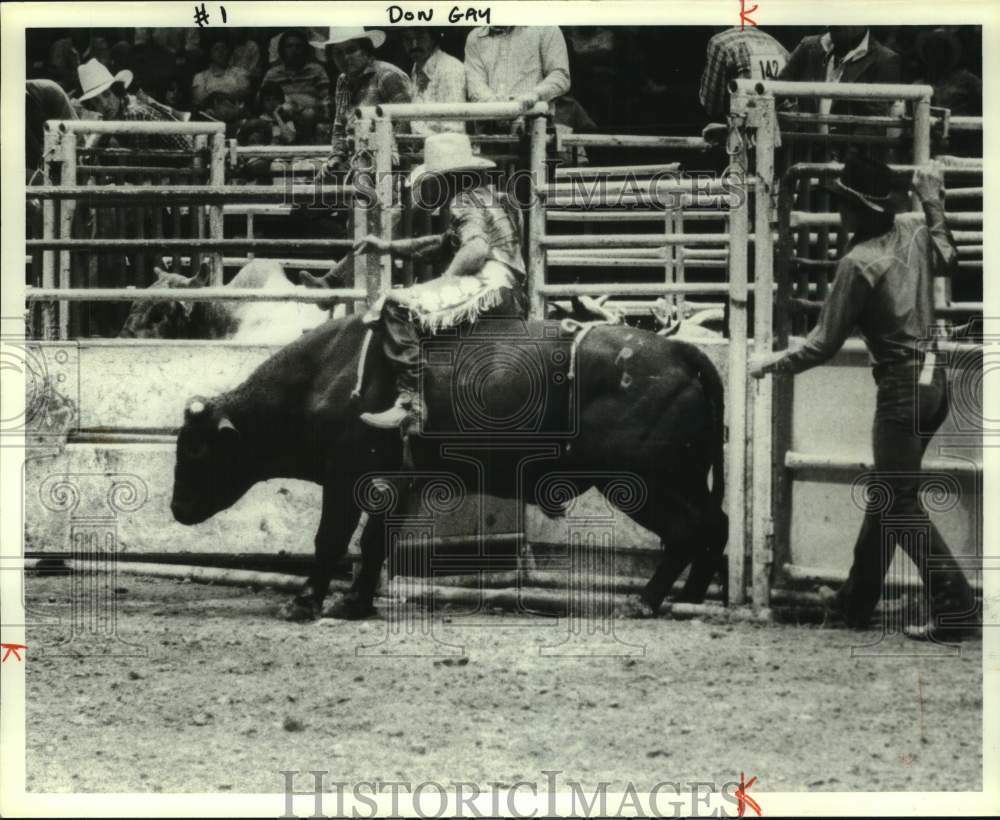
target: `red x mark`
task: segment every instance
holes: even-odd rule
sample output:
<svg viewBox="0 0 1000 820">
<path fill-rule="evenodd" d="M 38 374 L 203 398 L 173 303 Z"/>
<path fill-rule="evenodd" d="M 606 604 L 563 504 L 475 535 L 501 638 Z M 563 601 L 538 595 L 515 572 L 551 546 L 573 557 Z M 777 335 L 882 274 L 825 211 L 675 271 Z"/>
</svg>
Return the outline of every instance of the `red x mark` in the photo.
<svg viewBox="0 0 1000 820">
<path fill-rule="evenodd" d="M 744 773 L 741 770 L 739 784 L 735 793 L 738 803 L 738 816 L 743 817 L 747 804 L 755 811 L 758 816 L 762 816 L 762 812 L 758 803 L 746 793 L 757 780 L 756 776 L 752 777 L 748 782 L 744 782 Z"/>
<path fill-rule="evenodd" d="M 0 643 L 0 648 L 4 649 L 5 651 L 1 662 L 5 662 L 12 653 L 18 661 L 22 660 L 18 650 L 26 650 L 28 646 L 14 643 Z"/>
<path fill-rule="evenodd" d="M 751 19 L 748 15 L 757 10 L 758 5 L 754 5 L 749 9 L 745 9 L 745 0 L 741 0 L 741 9 L 740 13 L 741 29 L 745 29 L 745 25 L 749 22 L 752 26 L 757 27 L 757 23 Z"/>
</svg>

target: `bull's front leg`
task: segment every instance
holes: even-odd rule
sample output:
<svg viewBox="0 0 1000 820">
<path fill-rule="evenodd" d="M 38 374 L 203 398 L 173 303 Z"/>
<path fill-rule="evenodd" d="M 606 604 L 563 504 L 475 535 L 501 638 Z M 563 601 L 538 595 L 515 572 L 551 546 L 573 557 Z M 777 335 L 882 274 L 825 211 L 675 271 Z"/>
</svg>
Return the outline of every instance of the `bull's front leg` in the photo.
<svg viewBox="0 0 1000 820">
<path fill-rule="evenodd" d="M 350 539 L 360 519 L 360 511 L 354 503 L 350 488 L 344 489 L 340 483 L 324 486 L 321 520 L 315 538 L 315 560 L 313 570 L 300 592 L 290 601 L 282 607 L 281 616 L 288 620 L 311 620 L 319 617 L 330 583 L 338 562 L 346 554 Z"/>
</svg>

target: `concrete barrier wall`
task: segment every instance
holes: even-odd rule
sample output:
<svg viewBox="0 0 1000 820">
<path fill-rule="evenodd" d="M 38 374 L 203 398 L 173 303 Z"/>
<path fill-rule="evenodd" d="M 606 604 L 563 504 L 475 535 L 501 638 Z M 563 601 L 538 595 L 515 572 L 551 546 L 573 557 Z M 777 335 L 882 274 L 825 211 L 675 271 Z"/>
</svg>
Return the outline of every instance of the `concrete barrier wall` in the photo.
<svg viewBox="0 0 1000 820">
<path fill-rule="evenodd" d="M 176 524 L 169 511 L 175 448 L 167 433 L 177 428 L 186 399 L 195 394 L 211 396 L 238 384 L 273 351 L 267 347 L 204 342 L 152 343 L 97 340 L 39 345 L 33 350 L 43 370 L 79 408 L 81 430 L 107 430 L 139 436 L 135 443 L 79 444 L 35 450 L 25 469 L 26 547 L 33 550 L 67 550 L 71 517 L 116 515 L 120 547 L 131 552 L 311 552 L 319 518 L 320 488 L 304 482 L 277 479 L 256 486 L 231 509 L 194 528 Z M 796 378 L 792 449 L 807 454 L 839 455 L 865 461 L 871 458 L 870 431 L 876 391 L 864 353 L 844 352 L 831 364 Z M 792 561 L 803 566 L 847 569 L 862 512 L 852 501 L 851 484 L 864 469 L 850 471 L 809 471 L 793 484 Z M 951 415 L 928 449 L 928 458 L 981 461 L 981 433 L 969 423 L 981 415 L 980 381 L 981 361 L 965 359 L 952 369 L 957 388 Z M 475 495 L 454 513 L 435 521 L 437 535 L 514 532 L 520 521 L 515 503 Z M 957 553 L 974 555 L 981 540 L 981 494 L 975 476 L 960 476 L 961 496 L 953 509 L 934 518 Z M 656 552 L 659 540 L 619 513 L 614 518 L 615 543 Z M 530 508 L 527 517 L 528 540 L 564 543 L 568 521 L 550 520 Z M 114 482 L 135 485 L 143 503 L 115 511 L 107 505 Z M 726 379 L 726 343 L 699 342 Z M 603 513 L 606 507 L 594 492 L 575 508 L 580 515 Z M 57 497 L 70 483 L 79 486 L 77 507 L 71 509 Z"/>
</svg>

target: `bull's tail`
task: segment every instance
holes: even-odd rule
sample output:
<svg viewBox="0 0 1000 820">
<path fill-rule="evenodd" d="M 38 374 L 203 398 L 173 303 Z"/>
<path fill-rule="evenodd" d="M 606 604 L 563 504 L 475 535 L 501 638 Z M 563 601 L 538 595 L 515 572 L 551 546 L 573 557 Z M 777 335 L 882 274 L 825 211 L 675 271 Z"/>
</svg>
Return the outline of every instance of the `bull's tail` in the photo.
<svg viewBox="0 0 1000 820">
<path fill-rule="evenodd" d="M 722 381 L 716 368 L 709 362 L 709 367 L 701 371 L 701 381 L 708 395 L 713 414 L 712 423 L 712 432 L 714 449 L 712 456 L 712 481 L 711 498 L 714 504 L 721 506 L 723 502 L 725 480 L 724 457 L 725 433 L 725 401 Z"/>
<path fill-rule="evenodd" d="M 723 384 L 718 372 L 707 356 L 699 351 L 697 365 L 699 369 L 698 377 L 709 402 L 711 412 L 712 458 L 711 462 L 712 482 L 710 497 L 714 505 L 721 505 L 723 501 L 725 480 L 724 475 L 725 404 Z"/>
</svg>

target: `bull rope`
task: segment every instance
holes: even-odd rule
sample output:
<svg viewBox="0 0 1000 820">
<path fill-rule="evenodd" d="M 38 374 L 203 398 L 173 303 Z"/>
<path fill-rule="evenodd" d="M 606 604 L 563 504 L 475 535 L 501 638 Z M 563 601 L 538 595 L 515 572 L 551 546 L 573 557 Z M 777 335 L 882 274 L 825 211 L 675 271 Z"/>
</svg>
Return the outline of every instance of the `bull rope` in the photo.
<svg viewBox="0 0 1000 820">
<path fill-rule="evenodd" d="M 355 386 L 351 393 L 351 398 L 359 398 L 361 394 L 368 350 L 374 333 L 373 329 L 369 328 L 366 332 L 361 349 L 358 364 L 357 378 Z"/>
<path fill-rule="evenodd" d="M 619 322 L 607 320 L 597 320 L 589 322 L 580 322 L 570 318 L 562 319 L 560 326 L 563 331 L 575 334 L 571 345 L 569 365 L 566 378 L 572 381 L 575 377 L 577 349 L 589 332 L 597 326 L 609 326 L 619 324 Z"/>
</svg>

